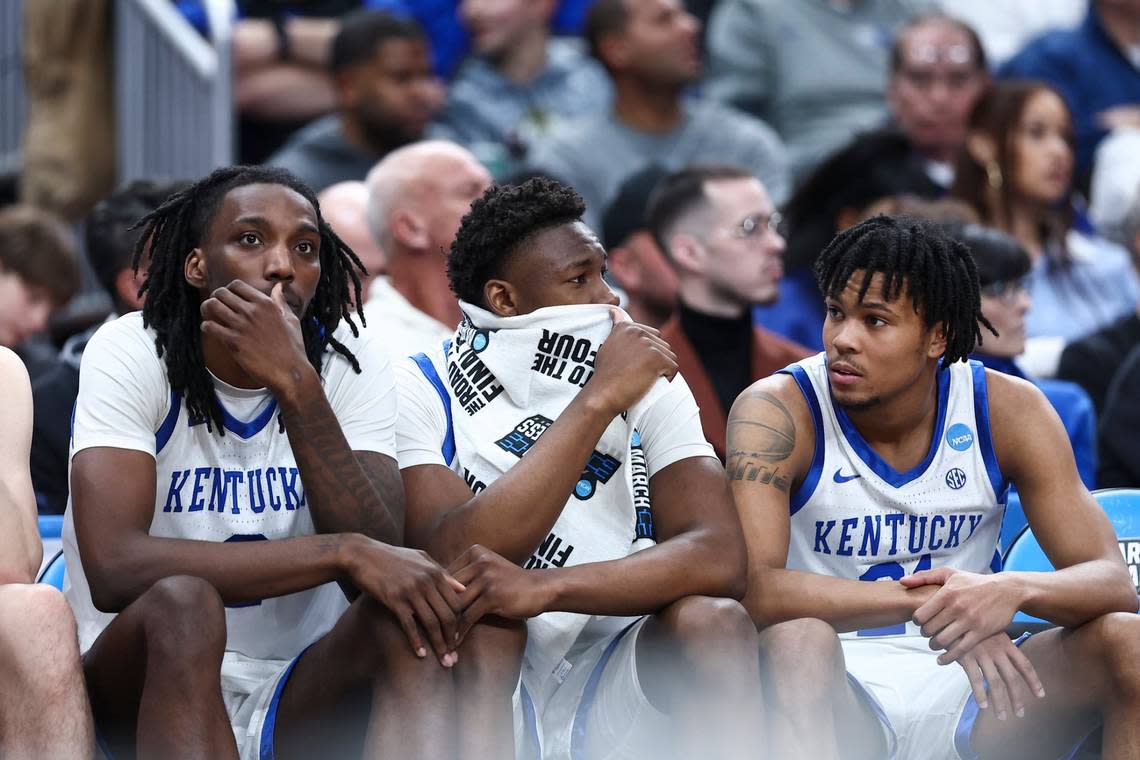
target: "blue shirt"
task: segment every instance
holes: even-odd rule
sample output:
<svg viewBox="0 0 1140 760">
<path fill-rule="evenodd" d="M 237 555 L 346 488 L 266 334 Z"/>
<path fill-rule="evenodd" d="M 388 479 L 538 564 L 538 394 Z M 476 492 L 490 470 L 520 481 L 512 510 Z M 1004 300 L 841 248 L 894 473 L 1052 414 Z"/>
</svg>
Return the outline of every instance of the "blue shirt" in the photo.
<svg viewBox="0 0 1140 760">
<path fill-rule="evenodd" d="M 1090 170 L 1096 145 L 1107 133 L 1097 122 L 1097 115 L 1111 107 L 1124 104 L 1140 104 L 1140 73 L 1125 54 L 1108 36 L 1096 14 L 1095 3 L 1090 3 L 1084 23 L 1073 29 L 1051 31 L 1031 42 L 998 70 L 999 76 L 1004 79 L 1021 78 L 1044 80 L 1055 86 L 1063 95 L 1073 115 L 1077 141 L 1077 166 L 1081 175 Z"/>
</svg>

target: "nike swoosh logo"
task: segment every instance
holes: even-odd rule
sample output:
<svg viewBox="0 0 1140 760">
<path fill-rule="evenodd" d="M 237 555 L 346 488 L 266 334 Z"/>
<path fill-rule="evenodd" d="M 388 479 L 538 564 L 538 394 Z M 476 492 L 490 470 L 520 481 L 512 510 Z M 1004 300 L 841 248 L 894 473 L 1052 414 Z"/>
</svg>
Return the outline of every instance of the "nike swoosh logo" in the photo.
<svg viewBox="0 0 1140 760">
<path fill-rule="evenodd" d="M 849 476 L 845 476 L 841 474 L 841 467 L 835 471 L 833 478 L 834 482 L 842 484 L 861 477 L 862 476 L 857 474 Z"/>
</svg>

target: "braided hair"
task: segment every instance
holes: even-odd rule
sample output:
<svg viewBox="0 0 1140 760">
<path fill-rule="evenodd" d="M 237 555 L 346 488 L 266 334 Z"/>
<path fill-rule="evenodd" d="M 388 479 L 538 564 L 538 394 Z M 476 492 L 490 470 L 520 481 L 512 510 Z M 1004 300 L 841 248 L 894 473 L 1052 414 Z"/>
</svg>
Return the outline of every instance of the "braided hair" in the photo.
<svg viewBox="0 0 1140 760">
<path fill-rule="evenodd" d="M 863 300 L 876 273 L 883 274 L 883 296 L 891 301 L 906 291 L 928 330 L 941 323 L 946 337 L 946 348 L 941 358 L 943 367 L 966 358 L 982 340 L 982 325 L 996 336 L 997 332 L 982 314 L 978 275 L 971 253 L 965 246 L 931 224 L 907 217 L 889 217 L 879 215 L 839 233 L 823 251 L 815 263 L 814 272 L 821 291 L 827 297 L 838 298 L 856 271 L 863 271 L 858 298 Z"/>
<path fill-rule="evenodd" d="M 218 169 L 185 189 L 170 195 L 162 204 L 136 222 L 132 229 L 142 227 L 131 263 L 136 273 L 145 260 L 148 270 L 139 295 L 147 294 L 142 312 L 144 326 L 154 328 L 157 354 L 165 363 L 172 391 L 184 397 L 191 421 L 206 423 L 208 429 L 224 436 L 222 413 L 202 352 L 199 292 L 184 279 L 184 262 L 193 249 L 201 245 L 227 192 L 235 188 L 252 184 L 274 184 L 284 186 L 303 196 L 311 205 L 317 217 L 320 240 L 319 258 L 321 270 L 315 293 L 300 321 L 306 357 L 319 374 L 325 349 L 329 346 L 348 360 L 356 373 L 362 371 L 352 352 L 332 336 L 342 319 L 348 323 L 354 336 L 359 334 L 352 317 L 352 303 L 361 303 L 361 273 L 368 274 L 358 257 L 333 231 L 321 215 L 318 202 L 311 189 L 286 170 L 256 166 L 232 166 Z"/>
</svg>

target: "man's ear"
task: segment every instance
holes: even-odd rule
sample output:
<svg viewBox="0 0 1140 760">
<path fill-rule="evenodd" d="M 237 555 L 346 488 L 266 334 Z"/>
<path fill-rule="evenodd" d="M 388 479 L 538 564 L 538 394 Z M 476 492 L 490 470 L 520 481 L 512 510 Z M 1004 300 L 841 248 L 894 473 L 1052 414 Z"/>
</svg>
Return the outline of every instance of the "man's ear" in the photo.
<svg viewBox="0 0 1140 760">
<path fill-rule="evenodd" d="M 966 149 L 971 158 L 982 167 L 995 163 L 997 159 L 997 146 L 992 137 L 976 130 L 968 134 L 966 142 Z"/>
<path fill-rule="evenodd" d="M 426 250 L 429 246 L 429 236 L 427 228 L 418 216 L 406 210 L 398 210 L 393 213 L 390 223 L 390 228 L 393 239 L 407 248 L 419 251 Z"/>
<path fill-rule="evenodd" d="M 635 251 L 624 246 L 618 246 L 609 250 L 606 262 L 607 268 L 616 283 L 624 290 L 636 292 L 640 289 L 642 274 L 639 258 Z"/>
<path fill-rule="evenodd" d="M 599 38 L 597 43 L 599 56 L 607 66 L 617 70 L 624 68 L 629 57 L 628 52 L 628 47 L 618 35 L 608 34 Z"/>
<path fill-rule="evenodd" d="M 484 286 L 484 299 L 489 310 L 499 316 L 515 316 L 519 314 L 518 307 L 518 295 L 513 286 L 505 280 L 497 279 L 489 279 Z"/>
<path fill-rule="evenodd" d="M 142 309 L 143 299 L 139 297 L 138 292 L 146 277 L 145 271 L 141 271 L 137 274 L 130 268 L 122 268 L 115 276 L 114 283 L 117 299 L 130 311 Z"/>
<path fill-rule="evenodd" d="M 184 264 L 184 276 L 187 282 L 193 287 L 197 289 L 202 289 L 206 287 L 208 279 L 208 270 L 206 266 L 205 257 L 201 249 L 196 247 L 190 253 L 187 257 Z"/>
<path fill-rule="evenodd" d="M 666 256 L 671 259 L 679 271 L 693 273 L 699 275 L 705 272 L 707 261 L 707 250 L 703 243 L 695 236 L 689 233 L 676 233 L 667 241 L 668 249 Z"/>
<path fill-rule="evenodd" d="M 927 353 L 929 358 L 939 358 L 945 353 L 947 345 L 946 331 L 943 323 L 937 323 L 930 332 L 930 340 L 928 346 Z"/>
</svg>

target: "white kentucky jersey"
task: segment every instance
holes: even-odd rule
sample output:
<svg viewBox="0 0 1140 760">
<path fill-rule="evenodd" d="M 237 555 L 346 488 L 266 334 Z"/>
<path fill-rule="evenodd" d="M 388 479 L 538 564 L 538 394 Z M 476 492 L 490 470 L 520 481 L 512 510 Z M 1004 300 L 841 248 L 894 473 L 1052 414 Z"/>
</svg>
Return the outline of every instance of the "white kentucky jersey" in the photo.
<svg viewBox="0 0 1140 760">
<path fill-rule="evenodd" d="M 170 388 L 164 362 L 156 356 L 153 330 L 143 328 L 141 315 L 135 312 L 103 326 L 91 340 L 83 356 L 79 392 L 73 417 L 71 456 L 91 447 L 109 447 L 147 452 L 154 457 L 156 480 L 150 536 L 216 542 L 272 540 L 315 534 L 311 505 L 287 433 L 280 428 L 277 402 L 267 390 L 243 390 L 214 379 L 215 392 L 222 409 L 224 435 L 189 416 L 184 400 Z M 343 324 L 334 336 L 357 357 L 363 373 L 357 374 L 342 355 L 326 349 L 321 374 L 323 388 L 351 449 L 378 452 L 395 458 L 395 389 L 390 363 L 376 340 L 379 331 L 365 331 L 356 339 Z M 330 629 L 348 605 L 336 583 L 328 583 L 306 591 L 226 607 L 227 649 L 257 659 L 290 659 Z M 66 565 L 65 592 L 77 619 L 81 649 L 85 651 L 113 617 L 94 608 L 75 535 L 73 505 L 69 502 L 63 532 Z"/>
<path fill-rule="evenodd" d="M 946 566 L 982 574 L 1000 569 L 999 537 L 1008 488 L 996 462 L 990 431 L 985 367 L 977 362 L 958 362 L 937 372 L 937 413 L 931 442 L 923 460 L 907 472 L 898 472 L 868 445 L 842 408 L 832 400 L 825 354 L 819 354 L 780 370 L 796 379 L 814 419 L 815 447 L 810 469 L 790 499 L 791 525 L 787 568 L 840 578 L 865 581 L 894 580 L 924 569 Z M 910 623 L 843 634 L 847 637 L 919 633 L 917 627 Z"/>
</svg>

